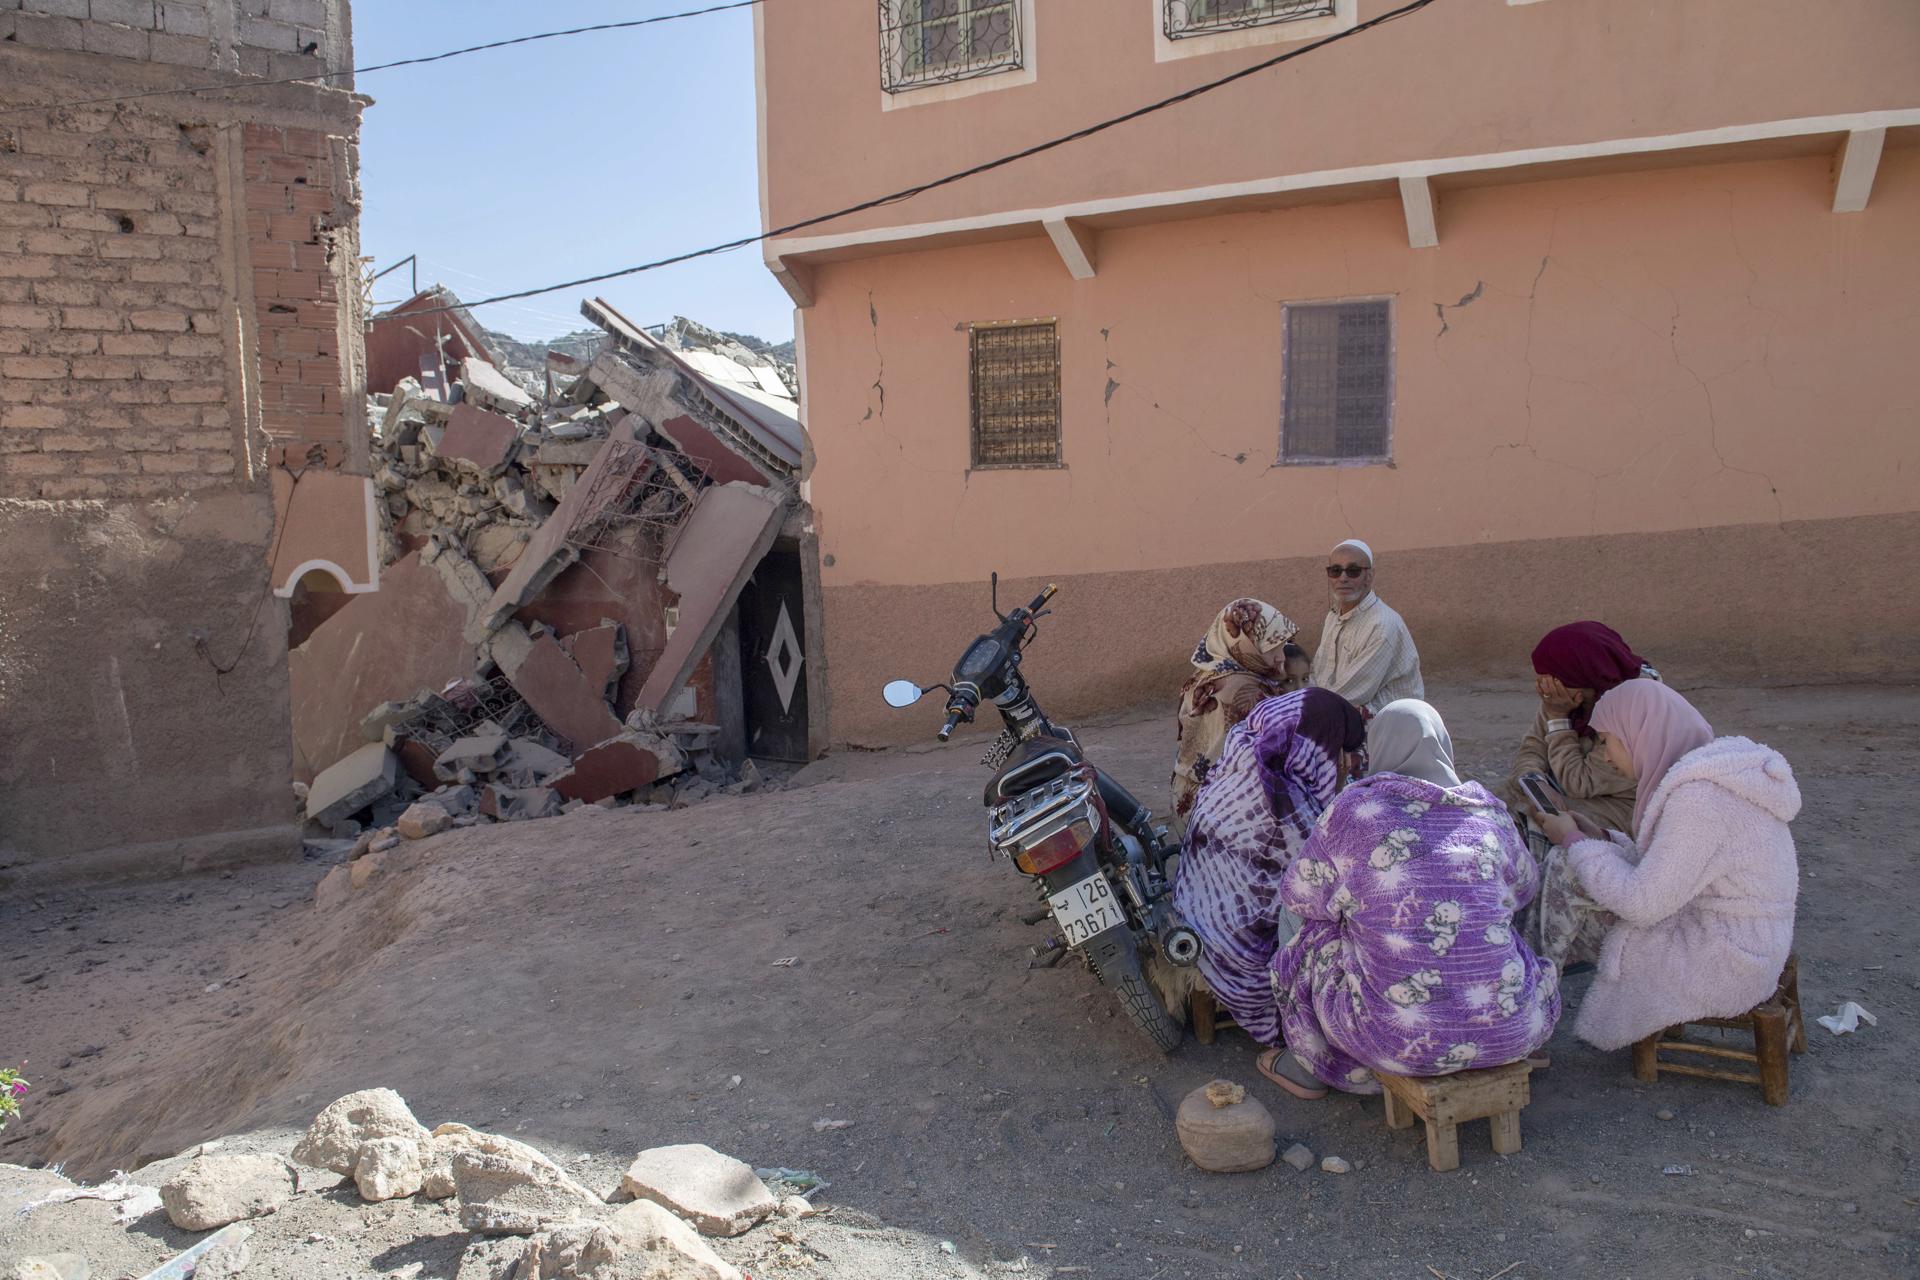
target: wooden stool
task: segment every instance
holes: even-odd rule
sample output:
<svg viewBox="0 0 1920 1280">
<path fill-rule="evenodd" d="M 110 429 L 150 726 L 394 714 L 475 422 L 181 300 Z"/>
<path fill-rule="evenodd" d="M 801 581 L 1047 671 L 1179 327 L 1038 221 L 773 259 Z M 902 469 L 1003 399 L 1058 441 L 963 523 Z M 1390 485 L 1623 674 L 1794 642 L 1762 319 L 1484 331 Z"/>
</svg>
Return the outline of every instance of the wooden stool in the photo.
<svg viewBox="0 0 1920 1280">
<path fill-rule="evenodd" d="M 1633 1045 L 1633 1072 L 1638 1081 L 1655 1082 L 1663 1073 L 1759 1085 L 1766 1105 L 1783 1106 L 1788 1101 L 1789 1055 L 1806 1052 L 1806 1034 L 1797 983 L 1797 956 L 1790 954 L 1771 998 L 1735 1018 L 1703 1018 L 1670 1027 Z M 1747 1031 L 1753 1036 L 1753 1052 L 1685 1039 L 1688 1025 Z M 1720 1069 L 1677 1062 L 1660 1056 L 1662 1052 L 1692 1054 L 1753 1065 L 1753 1072 Z"/>
<path fill-rule="evenodd" d="M 1237 1025 L 1231 1015 L 1220 1007 L 1214 994 L 1201 979 L 1197 988 L 1191 993 L 1189 1010 L 1192 1028 L 1197 1042 L 1203 1045 L 1212 1045 L 1218 1031 L 1234 1029 Z"/>
<path fill-rule="evenodd" d="M 1486 1117 L 1490 1122 L 1493 1151 L 1508 1155 L 1521 1150 L 1520 1110 L 1530 1102 L 1529 1074 L 1532 1068 L 1525 1060 L 1513 1064 L 1437 1077 L 1406 1077 L 1374 1072 L 1384 1091 L 1387 1124 L 1393 1129 L 1410 1128 L 1416 1116 L 1424 1122 L 1430 1167 L 1436 1171 L 1450 1171 L 1459 1167 L 1457 1124 Z"/>
</svg>

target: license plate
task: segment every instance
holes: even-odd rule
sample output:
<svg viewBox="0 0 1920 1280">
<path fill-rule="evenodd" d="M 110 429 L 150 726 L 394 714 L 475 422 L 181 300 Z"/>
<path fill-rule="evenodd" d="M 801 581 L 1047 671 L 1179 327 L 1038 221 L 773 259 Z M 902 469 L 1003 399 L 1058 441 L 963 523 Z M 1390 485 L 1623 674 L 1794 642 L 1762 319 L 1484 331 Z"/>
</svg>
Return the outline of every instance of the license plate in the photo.
<svg viewBox="0 0 1920 1280">
<path fill-rule="evenodd" d="M 1099 871 L 1049 898 L 1049 906 L 1068 946 L 1079 946 L 1109 928 L 1126 924 L 1126 917 L 1105 875 Z"/>
</svg>

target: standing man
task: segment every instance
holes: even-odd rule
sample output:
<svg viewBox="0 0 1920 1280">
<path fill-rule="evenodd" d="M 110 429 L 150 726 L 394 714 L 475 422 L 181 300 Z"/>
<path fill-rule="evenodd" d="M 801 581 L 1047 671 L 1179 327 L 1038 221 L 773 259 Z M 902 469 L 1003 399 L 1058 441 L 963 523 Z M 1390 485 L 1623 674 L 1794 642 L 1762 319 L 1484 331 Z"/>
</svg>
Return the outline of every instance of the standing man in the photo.
<svg viewBox="0 0 1920 1280">
<path fill-rule="evenodd" d="M 1374 559 L 1366 542 L 1349 538 L 1333 547 L 1326 567 L 1332 601 L 1312 664 L 1311 684 L 1339 694 L 1370 717 L 1392 701 L 1425 696 L 1416 647 L 1402 617 L 1373 594 Z"/>
</svg>

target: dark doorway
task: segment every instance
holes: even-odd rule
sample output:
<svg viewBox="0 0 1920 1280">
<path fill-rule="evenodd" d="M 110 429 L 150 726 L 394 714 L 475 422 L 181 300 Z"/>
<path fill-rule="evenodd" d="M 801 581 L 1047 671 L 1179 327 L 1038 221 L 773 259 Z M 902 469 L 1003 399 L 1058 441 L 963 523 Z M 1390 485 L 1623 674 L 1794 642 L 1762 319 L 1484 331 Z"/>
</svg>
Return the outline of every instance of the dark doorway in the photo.
<svg viewBox="0 0 1920 1280">
<path fill-rule="evenodd" d="M 806 762 L 808 742 L 805 617 L 799 552 L 793 544 L 777 543 L 762 560 L 738 599 L 740 663 L 747 754 L 751 757 L 787 762 Z"/>
</svg>

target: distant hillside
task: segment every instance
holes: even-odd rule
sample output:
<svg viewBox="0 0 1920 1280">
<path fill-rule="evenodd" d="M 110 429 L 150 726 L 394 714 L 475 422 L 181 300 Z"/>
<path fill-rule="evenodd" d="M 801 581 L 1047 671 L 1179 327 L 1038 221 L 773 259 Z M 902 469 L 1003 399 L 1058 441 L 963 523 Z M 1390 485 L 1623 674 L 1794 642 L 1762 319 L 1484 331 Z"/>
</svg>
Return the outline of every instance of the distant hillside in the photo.
<svg viewBox="0 0 1920 1280">
<path fill-rule="evenodd" d="M 676 316 L 671 324 L 653 327 L 652 332 L 673 348 L 725 351 L 732 344 L 763 358 L 759 363 L 770 363 L 790 370 L 795 360 L 795 342 L 791 339 L 775 344 L 754 335 L 715 330 L 684 317 Z M 606 335 L 598 328 L 585 328 L 550 340 L 523 342 L 498 331 L 486 330 L 487 338 L 509 365 L 529 370 L 543 369 L 547 352 L 555 351 L 590 362 L 606 341 Z"/>
</svg>

